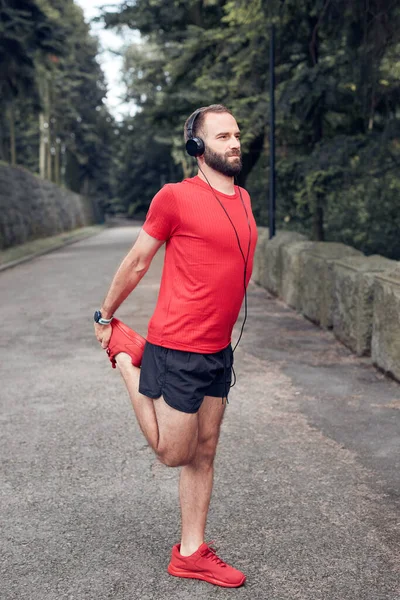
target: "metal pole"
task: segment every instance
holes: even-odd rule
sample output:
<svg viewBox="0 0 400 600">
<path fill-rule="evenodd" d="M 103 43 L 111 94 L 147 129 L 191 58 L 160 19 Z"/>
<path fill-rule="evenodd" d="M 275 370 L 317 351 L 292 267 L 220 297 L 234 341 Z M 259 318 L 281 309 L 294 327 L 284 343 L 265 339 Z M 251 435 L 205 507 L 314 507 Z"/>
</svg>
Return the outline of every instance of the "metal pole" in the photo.
<svg viewBox="0 0 400 600">
<path fill-rule="evenodd" d="M 276 179 L 275 166 L 275 29 L 274 25 L 271 25 L 270 42 L 270 59 L 269 63 L 270 69 L 270 138 L 269 142 L 270 150 L 270 177 L 269 200 L 269 236 L 270 240 L 275 234 L 276 200 L 275 183 Z"/>
</svg>

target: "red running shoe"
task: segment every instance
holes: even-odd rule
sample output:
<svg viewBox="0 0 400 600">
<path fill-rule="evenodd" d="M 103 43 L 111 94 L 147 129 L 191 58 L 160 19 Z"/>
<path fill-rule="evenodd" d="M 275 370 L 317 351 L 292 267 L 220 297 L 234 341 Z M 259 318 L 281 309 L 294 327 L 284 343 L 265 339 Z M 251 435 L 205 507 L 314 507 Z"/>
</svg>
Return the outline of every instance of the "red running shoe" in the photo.
<svg viewBox="0 0 400 600">
<path fill-rule="evenodd" d="M 243 573 L 235 569 L 226 563 L 216 555 L 216 551 L 206 543 L 203 543 L 196 552 L 187 557 L 180 555 L 180 544 L 173 545 L 171 560 L 167 569 L 168 573 L 177 577 L 200 579 L 219 586 L 226 587 L 238 587 L 244 584 L 246 577 Z"/>
<path fill-rule="evenodd" d="M 146 339 L 139 334 L 135 332 L 117 318 L 113 318 L 111 322 L 112 330 L 112 334 L 106 351 L 112 364 L 112 368 L 116 368 L 115 356 L 120 352 L 124 352 L 130 355 L 134 366 L 140 367 L 142 359 Z"/>
</svg>

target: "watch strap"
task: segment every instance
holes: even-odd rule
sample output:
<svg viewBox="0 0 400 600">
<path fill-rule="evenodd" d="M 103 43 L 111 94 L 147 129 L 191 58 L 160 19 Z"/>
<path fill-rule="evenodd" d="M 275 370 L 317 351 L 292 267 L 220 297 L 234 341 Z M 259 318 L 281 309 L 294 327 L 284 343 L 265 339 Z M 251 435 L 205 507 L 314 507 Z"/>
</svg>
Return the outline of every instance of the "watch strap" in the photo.
<svg viewBox="0 0 400 600">
<path fill-rule="evenodd" d="M 112 317 L 109 319 L 100 318 L 97 322 L 102 325 L 106 325 L 110 324 L 114 317 Z"/>
<path fill-rule="evenodd" d="M 106 325 L 110 324 L 114 317 L 113 316 L 109 319 L 106 319 L 102 317 L 102 314 L 100 310 L 96 310 L 94 314 L 94 321 L 97 323 L 101 325 Z"/>
</svg>

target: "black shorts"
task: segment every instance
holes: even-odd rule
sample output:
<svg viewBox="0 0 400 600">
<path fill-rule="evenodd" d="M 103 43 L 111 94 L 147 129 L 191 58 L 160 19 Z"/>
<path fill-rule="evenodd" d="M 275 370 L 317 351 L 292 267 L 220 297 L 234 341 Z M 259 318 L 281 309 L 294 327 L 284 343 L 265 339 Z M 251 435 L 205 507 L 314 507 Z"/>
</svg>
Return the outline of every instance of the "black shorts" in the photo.
<svg viewBox="0 0 400 600">
<path fill-rule="evenodd" d="M 205 396 L 227 397 L 231 381 L 231 375 L 233 363 L 233 353 L 231 345 L 216 353 L 210 354 L 203 354 L 166 348 L 146 342 L 141 367 L 139 387 L 139 392 L 153 399 L 163 396 L 166 403 L 173 408 L 186 413 L 197 413 Z"/>
</svg>

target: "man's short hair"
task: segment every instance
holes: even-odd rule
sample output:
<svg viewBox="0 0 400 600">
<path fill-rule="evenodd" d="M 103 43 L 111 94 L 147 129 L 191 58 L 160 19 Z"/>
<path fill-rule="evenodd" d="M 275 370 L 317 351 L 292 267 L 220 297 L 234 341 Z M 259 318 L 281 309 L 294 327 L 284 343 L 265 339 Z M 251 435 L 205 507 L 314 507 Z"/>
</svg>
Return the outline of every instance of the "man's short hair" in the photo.
<svg viewBox="0 0 400 600">
<path fill-rule="evenodd" d="M 223 105 L 219 104 L 213 104 L 208 106 L 197 109 L 197 111 L 200 111 L 194 123 L 192 131 L 192 137 L 202 137 L 199 134 L 204 124 L 205 116 L 208 113 L 228 113 L 232 115 L 232 112 L 228 108 Z M 185 123 L 184 130 L 184 135 L 185 143 L 188 139 L 187 130 L 188 123 L 196 111 L 193 112 L 188 118 Z"/>
</svg>

